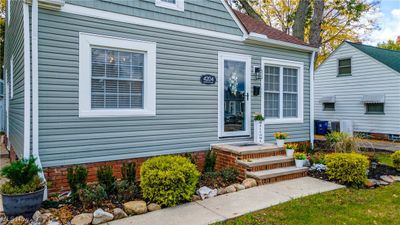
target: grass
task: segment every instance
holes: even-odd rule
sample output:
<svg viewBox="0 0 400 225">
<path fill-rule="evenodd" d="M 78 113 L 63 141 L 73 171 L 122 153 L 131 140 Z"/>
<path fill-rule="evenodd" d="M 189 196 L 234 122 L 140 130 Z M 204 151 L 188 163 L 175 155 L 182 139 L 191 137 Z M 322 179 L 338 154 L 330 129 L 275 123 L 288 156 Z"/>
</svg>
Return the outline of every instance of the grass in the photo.
<svg viewBox="0 0 400 225">
<path fill-rule="evenodd" d="M 389 166 L 394 166 L 393 164 L 393 160 L 391 159 L 391 155 L 387 153 L 376 153 L 375 156 L 379 163 L 380 162 L 382 164 Z"/>
<path fill-rule="evenodd" d="M 260 225 L 337 225 L 367 225 L 371 224 L 376 225 L 391 225 L 400 224 L 400 182 L 392 185 L 375 189 L 359 189 L 347 188 L 319 194 L 297 199 L 269 208 L 242 216 L 219 224 L 234 225 L 245 225 L 249 224 Z"/>
</svg>

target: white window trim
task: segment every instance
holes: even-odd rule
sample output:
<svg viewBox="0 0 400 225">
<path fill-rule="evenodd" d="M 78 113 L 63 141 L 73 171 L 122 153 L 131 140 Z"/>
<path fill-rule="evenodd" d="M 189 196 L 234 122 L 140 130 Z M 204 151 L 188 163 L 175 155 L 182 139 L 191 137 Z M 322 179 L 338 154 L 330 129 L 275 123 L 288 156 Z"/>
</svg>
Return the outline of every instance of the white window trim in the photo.
<svg viewBox="0 0 400 225">
<path fill-rule="evenodd" d="M 10 99 L 13 99 L 14 97 L 14 57 L 12 54 L 10 61 Z"/>
<path fill-rule="evenodd" d="M 184 0 L 176 0 L 176 3 L 171 3 L 160 0 L 155 0 L 155 5 L 159 7 L 162 7 L 174 10 L 180 11 L 184 11 Z"/>
<path fill-rule="evenodd" d="M 261 106 L 263 117 L 265 110 L 264 101 L 265 97 L 264 82 L 265 77 L 264 72 L 264 68 L 266 65 L 271 66 L 280 66 L 294 67 L 298 69 L 298 117 L 296 118 L 283 118 L 283 81 L 282 70 L 280 73 L 280 101 L 279 118 L 270 119 L 265 117 L 265 124 L 276 124 L 299 123 L 304 123 L 304 103 L 303 105 L 304 99 L 303 100 L 304 92 L 304 64 L 303 62 L 284 60 L 279 59 L 262 57 L 262 71 L 261 90 L 262 94 L 261 99 Z"/>
<path fill-rule="evenodd" d="M 337 58 L 336 63 L 337 64 L 336 69 L 336 76 L 339 77 L 347 77 L 347 76 L 351 77 L 353 72 L 353 60 L 351 56 L 347 57 L 343 57 Z M 347 60 L 345 59 L 350 59 L 350 74 L 339 74 L 339 66 L 340 60 Z"/>
<path fill-rule="evenodd" d="M 136 116 L 156 116 L 156 43 L 122 38 L 98 35 L 94 34 L 80 33 L 79 36 L 79 117 L 113 117 Z M 92 46 L 99 47 L 106 47 L 132 51 L 133 50 L 146 52 L 145 57 L 143 95 L 143 109 L 91 109 L 91 50 Z"/>
</svg>

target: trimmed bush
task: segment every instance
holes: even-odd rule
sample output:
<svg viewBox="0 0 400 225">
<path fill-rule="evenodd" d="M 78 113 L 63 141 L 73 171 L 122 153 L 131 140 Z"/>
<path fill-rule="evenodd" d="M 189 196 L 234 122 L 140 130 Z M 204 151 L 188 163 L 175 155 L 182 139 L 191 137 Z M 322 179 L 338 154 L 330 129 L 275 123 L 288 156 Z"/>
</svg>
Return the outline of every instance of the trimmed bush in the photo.
<svg viewBox="0 0 400 225">
<path fill-rule="evenodd" d="M 111 166 L 109 165 L 105 165 L 107 166 L 101 166 L 96 172 L 97 179 L 99 184 L 103 187 L 108 195 L 110 195 L 114 193 L 115 189 L 115 183 L 116 179 L 113 175 L 113 171 Z"/>
<path fill-rule="evenodd" d="M 332 153 L 334 154 L 329 154 L 325 156 L 325 160 L 327 168 L 326 172 L 330 179 L 333 179 L 345 184 L 349 184 L 358 186 L 362 185 L 367 178 L 367 171 L 369 167 L 369 161 L 367 157 L 363 155 L 356 153 Z"/>
<path fill-rule="evenodd" d="M 86 188 L 87 184 L 87 180 L 88 172 L 86 168 L 81 166 L 76 166 L 78 167 L 74 167 L 68 168 L 67 173 L 67 178 L 70 188 L 71 192 L 73 195 L 81 188 Z"/>
<path fill-rule="evenodd" d="M 208 151 L 205 159 L 204 172 L 214 172 L 215 170 L 216 161 L 217 157 L 216 153 L 213 151 Z"/>
<path fill-rule="evenodd" d="M 162 206 L 167 206 L 165 207 L 173 206 L 186 201 L 190 201 L 196 189 L 200 174 L 196 168 L 197 167 L 186 158 L 181 156 L 158 156 L 145 161 L 141 167 L 141 181 L 140 185 L 142 190 L 143 197 L 150 202 L 154 202 Z"/>
<path fill-rule="evenodd" d="M 397 151 L 391 155 L 391 159 L 392 157 L 394 167 L 399 171 L 400 171 L 400 150 Z"/>
</svg>

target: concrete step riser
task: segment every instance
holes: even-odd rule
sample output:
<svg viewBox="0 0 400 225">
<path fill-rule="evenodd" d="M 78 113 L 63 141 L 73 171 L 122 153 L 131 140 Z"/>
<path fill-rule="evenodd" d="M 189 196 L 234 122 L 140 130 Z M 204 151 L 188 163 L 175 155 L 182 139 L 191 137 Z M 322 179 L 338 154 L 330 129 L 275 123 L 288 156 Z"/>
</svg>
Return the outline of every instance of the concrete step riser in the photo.
<svg viewBox="0 0 400 225">
<path fill-rule="evenodd" d="M 252 171 L 252 172 L 264 170 L 269 170 L 279 168 L 294 166 L 295 164 L 294 159 L 293 161 L 287 162 L 283 162 L 275 163 L 267 165 L 254 166 L 254 167 L 247 168 L 247 171 Z"/>
<path fill-rule="evenodd" d="M 307 176 L 307 171 L 302 172 L 294 173 L 291 174 L 274 177 L 270 178 L 262 179 L 256 179 L 257 183 L 260 185 L 272 183 L 281 181 L 293 179 Z"/>
</svg>

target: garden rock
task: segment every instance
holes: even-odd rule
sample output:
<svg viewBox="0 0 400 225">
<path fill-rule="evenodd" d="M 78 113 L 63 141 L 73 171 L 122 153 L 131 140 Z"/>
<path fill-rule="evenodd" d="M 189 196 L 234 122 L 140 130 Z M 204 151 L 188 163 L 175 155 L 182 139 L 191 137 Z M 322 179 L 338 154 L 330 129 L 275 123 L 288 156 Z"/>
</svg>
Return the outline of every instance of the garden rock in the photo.
<svg viewBox="0 0 400 225">
<path fill-rule="evenodd" d="M 130 215 L 133 214 L 142 214 L 147 212 L 147 207 L 146 202 L 142 201 L 132 201 L 124 203 L 124 208 L 126 213 Z"/>
<path fill-rule="evenodd" d="M 215 197 L 217 194 L 217 189 L 211 189 L 205 186 L 202 187 L 197 190 L 197 194 L 200 195 L 201 199 L 203 199 L 203 200 L 207 198 Z"/>
<path fill-rule="evenodd" d="M 372 188 L 376 186 L 377 184 L 377 180 L 373 179 L 369 179 L 363 184 L 368 188 Z"/>
<path fill-rule="evenodd" d="M 192 201 L 197 201 L 201 200 L 201 197 L 197 195 L 193 195 L 192 197 Z"/>
<path fill-rule="evenodd" d="M 400 176 L 396 176 L 390 175 L 389 177 L 395 181 L 398 182 L 400 182 Z"/>
<path fill-rule="evenodd" d="M 26 225 L 30 223 L 22 216 L 17 216 L 19 217 L 16 217 L 9 222 L 10 225 Z"/>
<path fill-rule="evenodd" d="M 386 182 L 389 183 L 393 183 L 394 181 L 391 177 L 387 175 L 382 175 L 384 176 L 380 176 L 380 178 L 381 180 Z"/>
<path fill-rule="evenodd" d="M 161 209 L 161 206 L 155 203 L 150 203 L 147 207 L 147 208 L 149 212 L 156 211 Z"/>
<path fill-rule="evenodd" d="M 94 225 L 103 223 L 108 222 L 112 220 L 113 220 L 114 216 L 110 213 L 106 212 L 100 208 L 93 213 L 93 219 L 92 224 L 94 224 Z"/>
<path fill-rule="evenodd" d="M 243 180 L 242 184 L 246 189 L 249 188 L 257 186 L 257 183 L 255 179 L 251 178 L 246 178 L 248 179 Z"/>
<path fill-rule="evenodd" d="M 237 184 L 233 184 L 236 190 L 236 191 L 240 191 L 245 189 L 245 186 L 241 184 L 235 183 Z"/>
<path fill-rule="evenodd" d="M 390 184 L 389 183 L 382 180 L 377 180 L 377 185 L 381 186 L 385 186 Z"/>
<path fill-rule="evenodd" d="M 236 189 L 234 185 L 231 185 L 225 188 L 225 189 L 227 193 L 237 192 L 236 191 Z"/>
<path fill-rule="evenodd" d="M 42 217 L 42 215 L 40 211 L 37 211 L 33 214 L 32 219 L 34 222 L 42 223 L 43 222 Z"/>
<path fill-rule="evenodd" d="M 120 219 L 127 217 L 127 214 L 120 208 L 114 208 L 113 211 L 114 218 L 115 220 Z"/>
<path fill-rule="evenodd" d="M 93 214 L 89 213 L 84 213 L 80 214 L 76 216 L 71 220 L 71 224 L 74 225 L 87 225 L 91 224 L 91 223 L 93 219 Z"/>
<path fill-rule="evenodd" d="M 61 223 L 57 221 L 50 221 L 46 224 L 49 225 L 61 225 Z"/>
<path fill-rule="evenodd" d="M 219 188 L 217 191 L 217 195 L 222 195 L 226 193 L 226 192 L 225 188 Z"/>
</svg>

